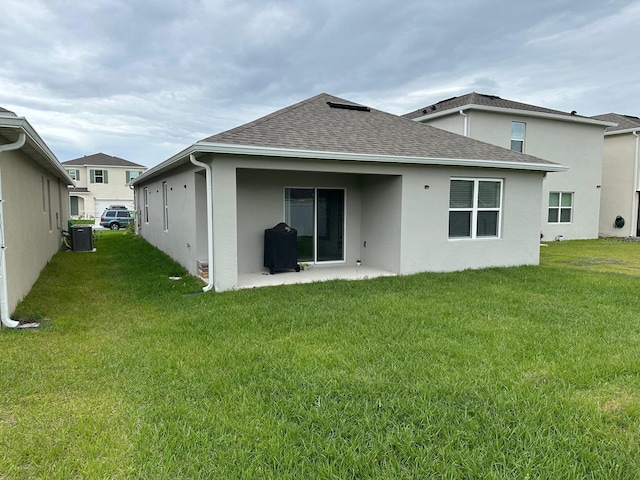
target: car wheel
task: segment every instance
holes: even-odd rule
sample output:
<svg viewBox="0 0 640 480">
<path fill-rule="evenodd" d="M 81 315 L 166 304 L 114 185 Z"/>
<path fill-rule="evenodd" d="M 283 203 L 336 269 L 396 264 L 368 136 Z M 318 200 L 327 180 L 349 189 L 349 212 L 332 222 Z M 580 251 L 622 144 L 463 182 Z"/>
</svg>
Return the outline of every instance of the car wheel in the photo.
<svg viewBox="0 0 640 480">
<path fill-rule="evenodd" d="M 111 224 L 110 225 L 110 229 L 113 230 L 119 230 L 120 226 L 119 223 L 115 222 Z"/>
</svg>

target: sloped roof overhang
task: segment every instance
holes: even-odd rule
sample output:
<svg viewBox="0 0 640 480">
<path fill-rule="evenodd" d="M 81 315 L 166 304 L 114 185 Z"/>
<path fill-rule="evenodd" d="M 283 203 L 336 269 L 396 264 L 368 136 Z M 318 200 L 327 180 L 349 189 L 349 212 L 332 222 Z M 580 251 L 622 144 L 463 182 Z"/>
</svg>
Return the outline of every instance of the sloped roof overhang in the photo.
<svg viewBox="0 0 640 480">
<path fill-rule="evenodd" d="M 547 162 L 543 163 L 477 159 L 397 156 L 339 152 L 278 148 L 218 143 L 201 141 L 194 144 L 170 158 L 147 171 L 134 179 L 133 185 L 152 178 L 166 171 L 183 164 L 189 163 L 189 155 L 208 154 L 223 154 L 320 160 L 328 160 L 390 164 L 404 164 L 461 167 L 474 167 L 547 172 L 560 172 L 568 170 L 568 167 L 555 163 Z"/>
<path fill-rule="evenodd" d="M 0 136 L 11 143 L 17 140 L 21 131 L 26 134 L 26 144 L 20 149 L 26 154 L 40 165 L 60 179 L 67 185 L 75 185 L 73 181 L 59 161 L 50 149 L 25 118 L 1 113 L 0 111 Z"/>
<path fill-rule="evenodd" d="M 579 123 L 598 126 L 607 127 L 615 126 L 618 124 L 610 122 L 579 116 L 563 115 L 546 112 L 509 108 L 485 105 L 480 105 L 471 103 L 458 107 L 452 108 L 435 113 L 421 116 L 413 119 L 414 121 L 421 122 L 431 119 L 447 116 L 452 114 L 456 114 L 460 111 L 475 110 L 498 113 L 503 113 L 513 115 L 550 119 L 559 121 Z"/>
</svg>

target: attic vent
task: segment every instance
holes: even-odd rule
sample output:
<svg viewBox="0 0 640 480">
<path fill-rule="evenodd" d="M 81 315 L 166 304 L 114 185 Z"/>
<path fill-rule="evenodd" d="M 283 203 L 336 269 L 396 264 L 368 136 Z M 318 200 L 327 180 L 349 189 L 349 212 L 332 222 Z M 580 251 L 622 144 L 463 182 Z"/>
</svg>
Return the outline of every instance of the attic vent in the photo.
<svg viewBox="0 0 640 480">
<path fill-rule="evenodd" d="M 335 108 L 360 111 L 365 111 L 369 112 L 370 108 L 366 106 L 347 103 L 343 103 L 328 101 L 327 103 L 331 108 Z"/>
</svg>

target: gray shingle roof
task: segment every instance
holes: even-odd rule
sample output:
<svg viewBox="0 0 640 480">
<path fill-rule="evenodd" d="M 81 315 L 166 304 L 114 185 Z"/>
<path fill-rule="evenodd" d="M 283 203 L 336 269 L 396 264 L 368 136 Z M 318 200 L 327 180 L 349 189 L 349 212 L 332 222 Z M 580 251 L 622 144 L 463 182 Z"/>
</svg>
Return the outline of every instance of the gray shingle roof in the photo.
<svg viewBox="0 0 640 480">
<path fill-rule="evenodd" d="M 117 157 L 108 155 L 103 153 L 97 153 L 90 155 L 81 157 L 67 161 L 61 163 L 64 166 L 70 166 L 74 165 L 79 166 L 87 165 L 98 166 L 120 166 L 140 168 L 147 168 L 142 165 Z"/>
<path fill-rule="evenodd" d="M 605 132 L 613 132 L 623 130 L 627 130 L 636 128 L 640 128 L 640 119 L 636 116 L 616 114 L 617 113 L 608 113 L 594 116 L 591 118 L 616 123 L 619 125 L 615 126 L 606 128 Z"/>
<path fill-rule="evenodd" d="M 11 116 L 15 116 L 17 115 L 13 112 L 2 107 L 0 107 L 0 113 L 4 114 L 13 115 Z"/>
<path fill-rule="evenodd" d="M 328 102 L 346 105 L 359 105 L 346 100 L 323 93 L 285 108 L 243 125 L 207 138 L 201 142 L 311 151 L 379 155 L 393 157 L 405 157 L 482 160 L 529 163 L 545 165 L 556 165 L 543 159 L 519 153 L 455 134 L 372 108 L 368 110 L 331 107 Z"/>
<path fill-rule="evenodd" d="M 447 99 L 403 115 L 406 118 L 413 119 L 455 109 L 467 105 L 475 105 L 527 111 L 581 118 L 590 118 L 566 112 L 527 104 L 500 98 L 499 96 L 483 94 L 473 92 L 468 94 Z"/>
</svg>

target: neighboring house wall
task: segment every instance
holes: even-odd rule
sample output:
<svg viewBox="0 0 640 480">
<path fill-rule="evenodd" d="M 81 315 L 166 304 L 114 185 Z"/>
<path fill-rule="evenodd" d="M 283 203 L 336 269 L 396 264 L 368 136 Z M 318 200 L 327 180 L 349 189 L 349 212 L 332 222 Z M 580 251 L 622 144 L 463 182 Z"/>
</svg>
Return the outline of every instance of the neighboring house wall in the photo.
<svg viewBox="0 0 640 480">
<path fill-rule="evenodd" d="M 111 205 L 123 205 L 133 211 L 134 205 L 133 191 L 128 184 L 147 169 L 143 166 L 127 160 L 102 153 L 97 153 L 64 162 L 62 165 L 74 180 L 77 187 L 70 192 L 71 198 L 71 213 L 76 217 L 86 218 L 90 217 L 99 218 L 103 211 Z"/>
<path fill-rule="evenodd" d="M 126 178 L 126 172 L 134 170 L 142 171 L 142 169 L 135 169 L 130 167 L 100 166 L 80 166 L 64 167 L 67 171 L 75 169 L 79 172 L 79 180 L 74 181 L 78 187 L 84 187 L 88 189 L 90 193 L 77 196 L 83 200 L 79 203 L 83 205 L 78 214 L 82 217 L 100 216 L 103 210 L 112 204 L 122 204 L 130 209 L 134 209 L 133 194 L 133 190 L 127 185 Z M 104 175 L 98 176 L 103 181 L 97 183 L 95 173 L 96 169 L 102 172 L 107 172 L 106 179 L 106 183 L 104 183 Z M 94 172 L 92 183 L 92 171 Z"/>
<path fill-rule="evenodd" d="M 43 268 L 60 247 L 61 241 L 61 228 L 65 227 L 69 216 L 68 186 L 19 150 L 3 152 L 0 156 L 0 168 L 2 168 L 2 190 L 4 199 L 4 216 L 8 286 L 8 295 L 9 311 L 13 312 L 18 302 L 27 294 Z"/>
<path fill-rule="evenodd" d="M 199 157 L 213 167 L 213 206 L 214 258 L 209 267 L 209 275 L 213 274 L 216 290 L 236 289 L 239 274 L 265 271 L 263 264 L 264 230 L 284 220 L 284 187 L 311 187 L 344 188 L 346 192 L 345 260 L 341 263 L 353 266 L 358 259 L 365 264 L 401 274 L 429 271 L 451 271 L 472 268 L 537 264 L 539 259 L 539 211 L 543 174 L 539 172 L 473 168 L 342 162 L 322 160 L 271 158 L 225 155 Z M 206 231 L 201 211 L 206 187 L 199 167 L 188 165 L 136 184 L 136 196 L 141 202 L 147 187 L 149 207 L 149 222 L 145 222 L 142 203 L 137 206 L 142 217 L 138 232 L 148 241 L 163 250 L 194 274 L 207 244 Z M 500 238 L 472 239 L 448 239 L 450 182 L 452 178 L 498 179 L 503 181 L 501 233 Z M 168 185 L 169 229 L 163 229 L 163 181 Z"/>
<path fill-rule="evenodd" d="M 604 154 L 602 180 L 602 200 L 600 214 L 600 236 L 637 236 L 637 231 L 638 209 L 637 192 L 634 191 L 634 175 L 634 169 L 636 141 L 632 133 L 609 135 L 605 137 L 604 146 Z M 616 228 L 614 224 L 617 216 L 622 216 L 625 220 L 625 225 L 621 228 Z M 634 195 L 636 199 L 635 207 L 633 203 Z"/>
<path fill-rule="evenodd" d="M 524 147 L 524 153 L 548 160 L 569 167 L 568 171 L 548 174 L 545 179 L 541 204 L 541 232 L 545 240 L 553 240 L 557 235 L 561 235 L 566 239 L 578 239 L 597 238 L 598 232 L 602 167 L 603 135 L 605 127 L 538 117 L 491 111 L 469 110 L 464 111 L 468 117 L 468 135 L 472 138 L 506 148 L 510 148 L 512 122 L 521 122 L 526 124 Z M 549 223 L 548 218 L 550 192 L 568 192 L 573 194 L 572 216 L 571 223 Z M 463 133 L 464 116 L 456 112 L 449 115 L 426 120 L 428 124 L 456 133 Z"/>
</svg>

